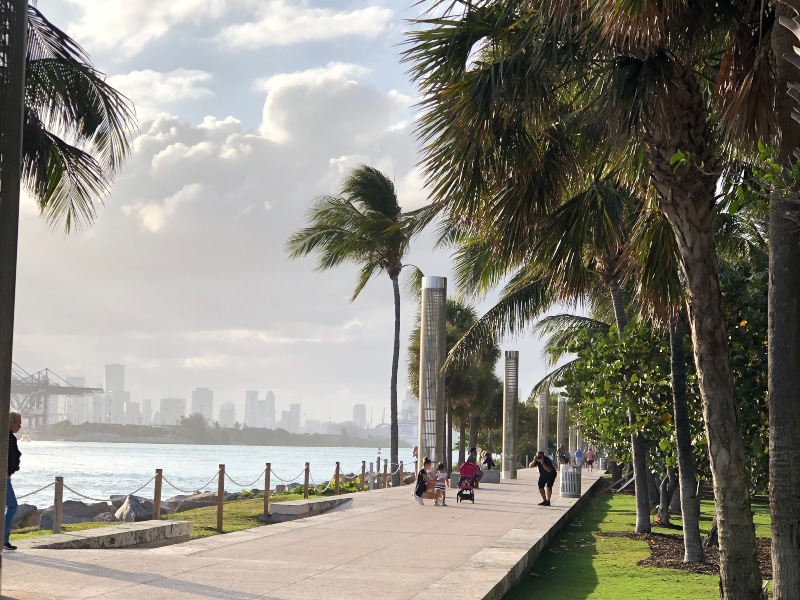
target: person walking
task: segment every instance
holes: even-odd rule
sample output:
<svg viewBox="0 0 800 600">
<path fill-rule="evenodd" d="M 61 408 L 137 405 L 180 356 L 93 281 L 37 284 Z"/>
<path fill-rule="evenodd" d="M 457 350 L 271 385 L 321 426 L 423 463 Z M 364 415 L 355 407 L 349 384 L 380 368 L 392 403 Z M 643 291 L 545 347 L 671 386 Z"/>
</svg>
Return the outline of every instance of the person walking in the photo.
<svg viewBox="0 0 800 600">
<path fill-rule="evenodd" d="M 18 471 L 20 467 L 20 463 L 21 453 L 18 448 L 17 440 L 15 435 L 21 428 L 21 414 L 15 410 L 11 410 L 9 418 L 9 441 L 8 458 L 7 479 L 5 524 L 4 537 L 4 548 L 10 550 L 16 550 L 16 547 L 10 543 L 10 536 L 13 520 L 18 508 L 18 504 L 11 481 L 12 474 Z"/>
<path fill-rule="evenodd" d="M 533 461 L 529 464 L 529 468 L 538 467 L 539 473 L 538 488 L 543 501 L 538 504 L 541 506 L 550 506 L 550 502 L 552 494 L 552 489 L 557 475 L 557 471 L 551 460 L 546 456 L 542 450 L 539 450 Z"/>
<path fill-rule="evenodd" d="M 467 457 L 465 462 L 470 462 L 474 464 L 479 467 L 477 459 L 477 449 L 477 447 L 470 448 L 469 453 Z M 475 476 L 474 487 L 479 489 L 479 483 L 485 474 L 478 468 Z"/>
<path fill-rule="evenodd" d="M 575 455 L 575 465 L 578 466 L 582 466 L 583 454 L 583 452 L 579 446 L 576 450 Z"/>
<path fill-rule="evenodd" d="M 446 506 L 446 489 L 448 476 L 445 467 L 444 463 L 440 462 L 437 466 L 435 488 L 434 488 L 436 496 L 435 505 Z"/>
<path fill-rule="evenodd" d="M 585 460 L 588 467 L 590 471 L 593 470 L 593 466 L 595 455 L 594 451 L 590 448 L 586 451 L 585 456 Z"/>
</svg>

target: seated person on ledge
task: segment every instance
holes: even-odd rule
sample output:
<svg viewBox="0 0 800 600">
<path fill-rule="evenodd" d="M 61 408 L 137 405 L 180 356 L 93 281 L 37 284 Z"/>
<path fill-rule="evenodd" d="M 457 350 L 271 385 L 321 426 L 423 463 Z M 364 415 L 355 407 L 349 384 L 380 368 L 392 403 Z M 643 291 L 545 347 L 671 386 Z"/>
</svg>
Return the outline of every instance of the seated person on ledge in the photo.
<svg viewBox="0 0 800 600">
<path fill-rule="evenodd" d="M 472 463 L 478 466 L 477 457 L 477 448 L 474 447 L 469 450 L 469 455 L 466 459 L 466 462 Z M 475 488 L 479 487 L 479 483 L 485 474 L 479 468 L 478 469 L 475 475 Z"/>
</svg>

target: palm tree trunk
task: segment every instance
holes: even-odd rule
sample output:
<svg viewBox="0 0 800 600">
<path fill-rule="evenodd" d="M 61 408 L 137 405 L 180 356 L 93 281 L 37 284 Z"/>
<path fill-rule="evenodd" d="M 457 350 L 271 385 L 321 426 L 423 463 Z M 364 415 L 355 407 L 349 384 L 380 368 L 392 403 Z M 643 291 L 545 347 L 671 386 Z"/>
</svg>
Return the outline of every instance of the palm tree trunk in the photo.
<svg viewBox="0 0 800 600">
<path fill-rule="evenodd" d="M 24 0 L 1 0 L 0 5 L 0 49 L 2 64 L 0 86 L 0 222 L 2 229 L 0 236 L 0 431 L 7 432 L 9 428 L 9 420 L 14 318 L 20 195 L 22 142 L 28 1 Z M 0 464 L 7 465 L 8 453 L 8 444 L 4 441 L 0 446 Z M 5 506 L 6 492 L 6 479 L 0 481 L 0 506 Z M 4 524 L 0 524 L 0 533 L 4 533 Z"/>
<path fill-rule="evenodd" d="M 398 378 L 400 343 L 400 302 L 399 275 L 391 276 L 394 296 L 395 321 L 394 326 L 394 338 L 392 362 L 390 392 L 390 454 L 391 472 L 399 468 L 399 456 L 398 451 L 399 441 L 398 418 Z M 392 476 L 392 486 L 399 486 L 399 474 L 395 472 Z"/>
<path fill-rule="evenodd" d="M 446 443 L 447 451 L 445 458 L 446 471 L 449 473 L 452 472 L 452 458 L 453 440 L 452 436 L 453 432 L 453 425 L 452 421 L 453 417 L 453 410 L 452 405 L 448 404 L 447 409 L 447 439 Z"/>
<path fill-rule="evenodd" d="M 466 436 L 466 417 L 463 405 L 460 410 L 459 431 L 459 451 L 458 460 L 459 466 L 465 462 L 466 458 L 466 445 L 467 441 Z"/>
<path fill-rule="evenodd" d="M 699 526 L 700 500 L 696 495 L 697 485 L 692 457 L 691 435 L 686 388 L 686 361 L 681 324 L 679 315 L 673 315 L 670 320 L 671 377 L 672 381 L 674 422 L 677 444 L 678 469 L 684 543 L 684 562 L 705 562 Z"/>
<path fill-rule="evenodd" d="M 762 594 L 750 500 L 744 461 L 744 447 L 739 424 L 722 302 L 714 240 L 715 193 L 718 176 L 714 133 L 710 127 L 702 93 L 692 71 L 674 65 L 676 77 L 661 97 L 661 110 L 653 113 L 644 134 L 652 181 L 660 196 L 660 207 L 670 224 L 677 242 L 688 293 L 689 317 L 713 481 L 717 520 L 719 525 L 720 567 L 720 593 L 723 600 L 752 600 L 761 598 Z M 670 162 L 679 149 L 689 157 L 688 163 L 677 168 Z"/>
<path fill-rule="evenodd" d="M 646 459 L 646 449 L 644 437 L 636 431 L 636 415 L 632 409 L 628 409 L 628 418 L 631 429 L 631 448 L 634 470 L 636 501 L 636 533 L 647 533 L 651 532 L 650 517 L 649 486 Z M 624 307 L 624 296 L 618 280 L 613 279 L 607 284 L 611 295 L 618 332 L 621 338 L 628 322 Z"/>
<path fill-rule="evenodd" d="M 469 447 L 470 449 L 477 446 L 477 433 L 478 435 L 477 426 L 477 416 L 471 415 L 469 419 Z"/>
<path fill-rule="evenodd" d="M 800 309 L 797 299 L 800 294 L 800 272 L 797 268 L 797 261 L 800 256 L 800 231 L 797 226 L 800 213 L 797 203 L 786 199 L 781 192 L 774 192 L 771 199 L 769 246 L 770 252 L 768 351 L 769 355 L 768 395 L 769 401 L 769 464 L 772 566 L 773 570 L 773 596 L 777 600 L 800 598 L 800 469 L 796 467 L 797 453 L 796 441 L 800 436 L 800 403 L 796 397 L 800 386 Z M 771 46 L 776 59 L 777 82 L 776 99 L 781 138 L 778 161 L 785 168 L 792 162 L 792 153 L 800 144 L 800 126 L 792 117 L 792 109 L 798 107 L 787 94 L 787 83 L 800 83 L 800 72 L 782 57 L 793 54 L 798 41 L 785 27 L 775 25 L 772 31 Z M 776 14 L 790 17 L 800 9 L 800 0 L 787 0 L 776 4 Z"/>
</svg>

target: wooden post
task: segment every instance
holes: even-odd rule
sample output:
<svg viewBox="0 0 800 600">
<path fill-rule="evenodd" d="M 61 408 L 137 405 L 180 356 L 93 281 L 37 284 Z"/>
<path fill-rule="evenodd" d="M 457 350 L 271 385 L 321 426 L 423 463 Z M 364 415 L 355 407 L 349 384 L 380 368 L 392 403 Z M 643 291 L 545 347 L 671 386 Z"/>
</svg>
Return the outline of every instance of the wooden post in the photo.
<svg viewBox="0 0 800 600">
<path fill-rule="evenodd" d="M 54 506 L 53 517 L 53 523 L 52 530 L 53 534 L 60 534 L 61 532 L 63 509 L 63 477 L 57 476 L 55 479 Z"/>
<path fill-rule="evenodd" d="M 340 462 L 337 461 L 335 471 L 335 483 L 334 492 L 336 496 L 340 495 Z"/>
<path fill-rule="evenodd" d="M 223 523 L 224 491 L 225 464 L 219 464 L 218 481 L 217 515 L 217 529 L 218 533 L 223 533 Z"/>
<path fill-rule="evenodd" d="M 265 477 L 264 504 L 264 515 L 268 517 L 270 516 L 270 485 L 271 473 L 271 463 L 267 462 L 266 464 Z"/>
<path fill-rule="evenodd" d="M 399 476 L 400 486 L 404 485 L 404 470 L 403 461 L 400 461 L 399 466 Z"/>
<path fill-rule="evenodd" d="M 360 490 L 363 491 L 365 490 L 366 470 L 366 461 L 362 461 L 361 472 L 360 486 Z"/>
<path fill-rule="evenodd" d="M 388 487 L 388 459 L 384 459 L 383 479 L 383 487 L 386 488 Z"/>
<path fill-rule="evenodd" d="M 162 484 L 163 470 L 161 469 L 155 469 L 155 476 L 154 493 L 153 504 L 153 520 L 160 520 Z"/>
<path fill-rule="evenodd" d="M 310 465 L 309 461 L 305 463 L 304 480 L 304 499 L 309 499 L 309 487 Z"/>
</svg>

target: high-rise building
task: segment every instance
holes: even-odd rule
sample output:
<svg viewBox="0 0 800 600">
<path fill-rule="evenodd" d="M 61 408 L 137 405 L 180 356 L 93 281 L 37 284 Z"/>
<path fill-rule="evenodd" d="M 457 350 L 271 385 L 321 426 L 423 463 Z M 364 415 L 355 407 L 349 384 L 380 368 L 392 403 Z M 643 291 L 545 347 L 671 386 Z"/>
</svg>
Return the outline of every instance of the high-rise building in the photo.
<svg viewBox="0 0 800 600">
<path fill-rule="evenodd" d="M 105 394 L 101 393 L 96 393 L 92 395 L 91 404 L 91 412 L 90 421 L 94 423 L 105 423 L 110 422 L 111 415 L 106 413 L 106 405 Z"/>
<path fill-rule="evenodd" d="M 191 413 L 200 413 L 205 418 L 212 422 L 213 418 L 213 391 L 206 388 L 197 388 L 192 392 Z"/>
<path fill-rule="evenodd" d="M 261 428 L 266 428 L 267 424 L 267 404 L 266 400 L 258 400 L 256 403 L 255 422 L 254 427 Z"/>
<path fill-rule="evenodd" d="M 291 433 L 296 433 L 300 432 L 301 426 L 301 405 L 298 403 L 294 404 L 290 404 L 289 417 L 289 426 L 288 431 Z"/>
<path fill-rule="evenodd" d="M 132 425 L 142 425 L 142 417 L 140 409 L 140 404 L 137 402 L 127 402 L 126 407 L 126 423 Z"/>
<path fill-rule="evenodd" d="M 367 413 L 365 404 L 356 404 L 353 408 L 353 421 L 358 428 L 366 429 L 366 425 L 367 421 L 366 417 Z"/>
<path fill-rule="evenodd" d="M 276 427 L 275 419 L 276 421 L 276 405 L 275 407 L 276 400 L 274 392 L 270 390 L 271 391 L 267 391 L 265 403 L 266 403 L 266 427 L 274 430 Z"/>
<path fill-rule="evenodd" d="M 142 402 L 141 412 L 142 414 L 142 425 L 149 425 L 153 424 L 152 402 L 151 399 L 144 399 Z"/>
<path fill-rule="evenodd" d="M 106 407 L 106 421 L 114 423 L 126 423 L 125 415 L 126 405 L 130 398 L 130 394 L 125 391 L 124 372 L 124 365 L 116 364 L 105 365 L 105 381 L 104 386 Z"/>
<path fill-rule="evenodd" d="M 257 427 L 257 413 L 258 391 L 246 391 L 244 419 L 244 424 L 248 427 Z"/>
<path fill-rule="evenodd" d="M 236 422 L 236 408 L 234 402 L 225 402 L 220 406 L 219 415 L 219 423 L 221 428 L 232 428 Z"/>
<path fill-rule="evenodd" d="M 169 397 L 160 399 L 160 425 L 175 425 L 179 422 L 180 418 L 186 416 L 186 399 L 182 398 Z"/>
</svg>

